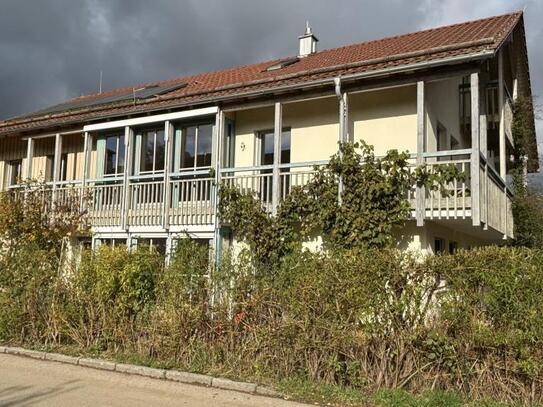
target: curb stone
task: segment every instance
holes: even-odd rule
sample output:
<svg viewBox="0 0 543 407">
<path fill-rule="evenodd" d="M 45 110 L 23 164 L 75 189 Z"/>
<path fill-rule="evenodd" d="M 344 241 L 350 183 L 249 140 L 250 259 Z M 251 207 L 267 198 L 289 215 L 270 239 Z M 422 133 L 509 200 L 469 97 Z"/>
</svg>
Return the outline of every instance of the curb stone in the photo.
<svg viewBox="0 0 543 407">
<path fill-rule="evenodd" d="M 5 349 L 5 353 L 24 356 L 36 359 L 45 359 L 45 352 L 36 351 L 32 350 L 28 350 L 23 348 L 13 347 L 6 347 Z"/>
<path fill-rule="evenodd" d="M 46 353 L 45 356 L 45 360 L 58 362 L 63 363 L 71 364 L 74 365 L 78 365 L 79 361 L 80 358 L 61 354 L 51 353 Z"/>
<path fill-rule="evenodd" d="M 220 378 L 212 378 L 212 387 L 228 390 L 232 390 L 244 392 L 249 393 L 256 393 L 257 385 L 252 383 L 232 381 L 232 380 Z"/>
<path fill-rule="evenodd" d="M 284 395 L 270 388 L 252 383 L 235 381 L 223 378 L 218 378 L 206 375 L 173 370 L 156 369 L 144 366 L 118 363 L 99 359 L 74 357 L 62 354 L 41 352 L 17 347 L 0 346 L 0 353 L 3 353 L 43 360 L 58 362 L 92 368 L 96 369 L 143 376 L 155 379 L 162 380 L 174 381 L 187 384 L 200 385 L 226 390 L 255 394 L 269 397 L 284 398 Z"/>
<path fill-rule="evenodd" d="M 165 378 L 168 380 L 180 382 L 190 384 L 197 384 L 207 386 L 209 387 L 212 386 L 212 377 L 210 376 L 192 373 L 180 371 L 172 370 L 166 370 L 165 374 Z"/>
<path fill-rule="evenodd" d="M 102 370 L 114 371 L 116 366 L 116 363 L 108 361 L 90 358 L 82 358 L 78 360 L 78 365 Z"/>
<path fill-rule="evenodd" d="M 138 375 L 148 377 L 159 379 L 164 379 L 165 377 L 166 371 L 162 369 L 158 369 L 142 366 L 126 364 L 116 364 L 115 369 L 116 372 Z"/>
</svg>

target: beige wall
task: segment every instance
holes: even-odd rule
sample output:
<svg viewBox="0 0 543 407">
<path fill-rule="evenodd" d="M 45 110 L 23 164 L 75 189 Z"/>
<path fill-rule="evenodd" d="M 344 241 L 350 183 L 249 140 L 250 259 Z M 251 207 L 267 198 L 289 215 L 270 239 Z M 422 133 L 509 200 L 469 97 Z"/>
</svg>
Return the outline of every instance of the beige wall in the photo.
<svg viewBox="0 0 543 407">
<path fill-rule="evenodd" d="M 286 104 L 283 107 L 283 126 L 291 129 L 291 162 L 326 160 L 337 151 L 337 143 L 339 135 L 338 114 L 338 103 L 335 97 Z M 260 131 L 274 129 L 274 107 L 244 110 L 236 112 L 235 119 L 236 133 L 235 166 L 250 166 L 255 165 L 256 149 L 255 136 Z"/>
<path fill-rule="evenodd" d="M 411 85 L 402 87 L 353 94 L 349 96 L 349 111 L 350 131 L 355 142 L 362 140 L 369 144 L 374 146 L 376 155 L 383 155 L 389 150 L 394 149 L 416 153 L 417 125 L 417 111 L 416 86 Z"/>
<path fill-rule="evenodd" d="M 420 251 L 421 253 L 434 254 L 434 241 L 438 238 L 444 240 L 445 246 L 448 249 L 449 242 L 453 241 L 457 242 L 457 247 L 467 249 L 467 248 L 480 246 L 486 244 L 483 240 L 454 229 L 432 221 L 426 221 L 424 227 L 417 227 L 414 221 L 410 221 L 400 230 L 396 233 L 397 239 L 397 247 L 402 250 Z"/>
<path fill-rule="evenodd" d="M 446 128 L 448 141 L 452 135 L 460 144 L 458 148 L 469 148 L 471 143 L 469 139 L 463 139 L 460 133 L 459 93 L 459 86 L 462 81 L 462 77 L 458 77 L 445 80 L 427 83 L 425 88 L 426 106 L 427 113 L 426 118 L 427 140 L 427 150 L 431 152 L 437 151 L 437 134 L 438 122 Z"/>
</svg>

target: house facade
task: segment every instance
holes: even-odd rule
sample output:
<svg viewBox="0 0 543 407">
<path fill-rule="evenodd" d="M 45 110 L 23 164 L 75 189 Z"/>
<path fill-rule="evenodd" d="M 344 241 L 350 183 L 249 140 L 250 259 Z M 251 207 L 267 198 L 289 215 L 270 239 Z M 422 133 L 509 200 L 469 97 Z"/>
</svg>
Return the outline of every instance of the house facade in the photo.
<svg viewBox="0 0 543 407">
<path fill-rule="evenodd" d="M 218 187 L 224 183 L 256 195 L 273 217 L 278 204 L 295 185 L 302 185 L 311 179 L 315 166 L 323 165 L 338 150 L 338 141 L 364 141 L 374 146 L 377 156 L 391 149 L 411 152 L 413 166 L 423 164 L 433 166 L 453 162 L 466 176 L 453 182 L 451 196 L 413 186 L 408 198 L 412 207 L 412 218 L 398 236 L 398 247 L 434 252 L 498 242 L 513 238 L 510 179 L 511 157 L 514 146 L 511 125 L 514 99 L 531 96 L 529 72 L 522 12 L 520 12 L 317 52 L 317 39 L 308 27 L 299 40 L 299 55 L 246 66 L 84 96 L 32 113 L 0 122 L 0 190 L 16 191 L 25 180 L 41 180 L 51 202 L 72 202 L 74 209 L 85 213 L 93 235 L 80 240 L 92 245 L 151 245 L 167 253 L 179 238 L 189 236 L 218 248 L 235 243 L 235 238 L 217 216 Z M 537 169 L 537 155 L 528 157 L 528 168 Z"/>
</svg>

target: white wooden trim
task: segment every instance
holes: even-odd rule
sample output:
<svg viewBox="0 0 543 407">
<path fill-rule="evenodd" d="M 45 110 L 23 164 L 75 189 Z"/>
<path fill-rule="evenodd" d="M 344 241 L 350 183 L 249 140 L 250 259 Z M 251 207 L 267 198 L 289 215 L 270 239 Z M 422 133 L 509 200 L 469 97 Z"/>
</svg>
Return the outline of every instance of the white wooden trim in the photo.
<svg viewBox="0 0 543 407">
<path fill-rule="evenodd" d="M 208 107 L 206 108 L 196 109 L 170 113 L 142 117 L 129 119 L 106 122 L 84 126 L 84 131 L 96 131 L 116 128 L 120 128 L 128 126 L 135 126 L 139 125 L 173 120 L 186 118 L 190 118 L 208 115 L 216 114 L 218 110 L 218 107 Z"/>
</svg>

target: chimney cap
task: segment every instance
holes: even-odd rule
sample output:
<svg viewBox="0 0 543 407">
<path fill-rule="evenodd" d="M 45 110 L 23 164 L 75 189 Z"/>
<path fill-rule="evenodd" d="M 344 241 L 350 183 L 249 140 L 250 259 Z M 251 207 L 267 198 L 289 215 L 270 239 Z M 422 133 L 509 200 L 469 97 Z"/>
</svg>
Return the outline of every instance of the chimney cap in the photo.
<svg viewBox="0 0 543 407">
<path fill-rule="evenodd" d="M 306 26 L 304 34 L 300 35 L 298 38 L 300 39 L 312 36 L 315 41 L 317 42 L 319 41 L 317 37 L 312 33 L 312 29 L 309 23 L 309 21 L 306 21 Z"/>
</svg>

